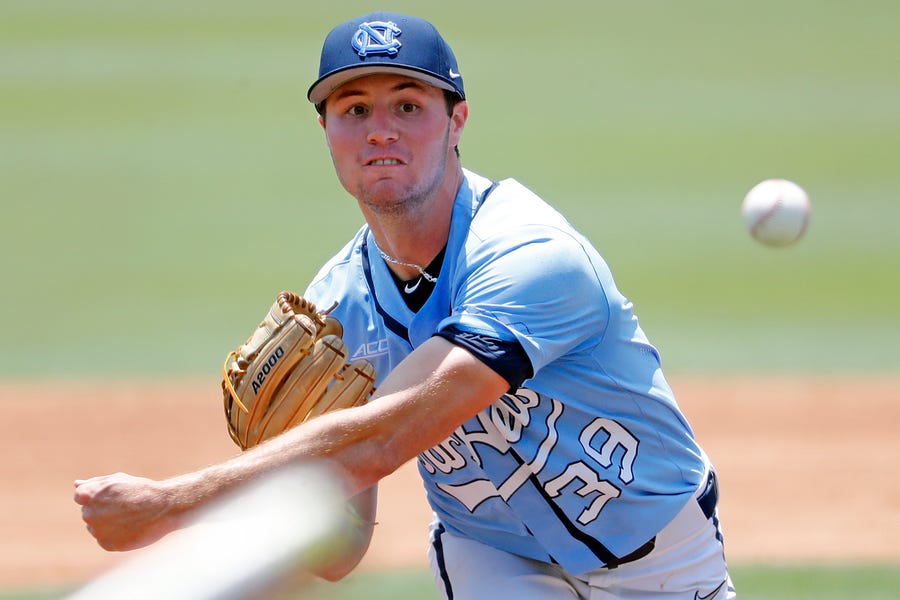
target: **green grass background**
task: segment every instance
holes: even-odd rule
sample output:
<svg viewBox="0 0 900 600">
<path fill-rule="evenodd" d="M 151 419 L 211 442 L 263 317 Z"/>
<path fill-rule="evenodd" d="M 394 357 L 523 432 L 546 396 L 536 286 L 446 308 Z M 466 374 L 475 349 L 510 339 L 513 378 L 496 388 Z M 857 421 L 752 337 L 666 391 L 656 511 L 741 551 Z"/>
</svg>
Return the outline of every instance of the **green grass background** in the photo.
<svg viewBox="0 0 900 600">
<path fill-rule="evenodd" d="M 900 572 L 887 566 L 854 566 L 832 567 L 743 565 L 731 568 L 732 575 L 741 600 L 880 600 L 897 599 L 900 587 Z M 429 572 L 421 570 L 399 570 L 385 573 L 368 572 L 353 574 L 338 584 L 320 583 L 302 596 L 302 600 L 440 600 Z M 69 592 L 64 589 L 39 589 L 41 590 L 0 592 L 0 600 L 60 600 Z M 501 590 L 497 590 L 497 598 L 505 600 Z M 287 596 L 272 600 L 289 600 Z"/>
<path fill-rule="evenodd" d="M 900 364 L 900 167 L 900 4 L 893 1 L 576 1 L 493 3 L 472 0 L 314 3 L 302 0 L 62 1 L 4 0 L 0 5 L 0 329 L 3 341 L 0 379 L 211 375 L 281 289 L 302 289 L 318 267 L 362 223 L 357 208 L 336 181 L 306 90 L 316 73 L 321 40 L 332 24 L 378 7 L 411 12 L 433 19 L 454 47 L 464 75 L 472 113 L 461 146 L 464 164 L 492 178 L 516 177 L 563 210 L 604 254 L 670 372 L 895 372 Z M 815 206 L 808 236 L 795 247 L 776 251 L 753 243 L 744 231 L 739 209 L 744 193 L 758 181 L 772 177 L 792 178 L 807 189 Z M 748 567 L 737 571 L 749 598 L 807 597 L 801 591 L 825 581 L 811 597 L 828 597 L 842 579 L 872 599 L 899 587 L 889 568 L 881 578 L 856 569 L 790 575 Z"/>
</svg>

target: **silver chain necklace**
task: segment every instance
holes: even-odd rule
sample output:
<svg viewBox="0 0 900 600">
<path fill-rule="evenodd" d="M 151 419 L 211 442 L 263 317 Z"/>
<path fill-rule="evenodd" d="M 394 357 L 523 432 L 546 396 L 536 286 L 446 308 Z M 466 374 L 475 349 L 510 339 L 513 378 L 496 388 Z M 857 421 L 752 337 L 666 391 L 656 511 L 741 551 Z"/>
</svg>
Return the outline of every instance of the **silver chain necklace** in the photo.
<svg viewBox="0 0 900 600">
<path fill-rule="evenodd" d="M 423 267 L 417 264 L 405 262 L 392 257 L 387 254 L 375 243 L 375 246 L 382 258 L 387 262 L 400 266 L 408 267 L 416 269 L 419 273 L 421 277 L 430 283 L 436 283 L 437 278 L 427 273 Z"/>
</svg>

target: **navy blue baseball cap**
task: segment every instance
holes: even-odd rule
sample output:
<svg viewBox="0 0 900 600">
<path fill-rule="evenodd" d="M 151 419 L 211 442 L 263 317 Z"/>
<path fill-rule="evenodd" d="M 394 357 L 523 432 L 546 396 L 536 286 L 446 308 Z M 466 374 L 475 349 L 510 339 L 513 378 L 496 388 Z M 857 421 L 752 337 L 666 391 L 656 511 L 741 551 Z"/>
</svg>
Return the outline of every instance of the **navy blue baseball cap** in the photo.
<svg viewBox="0 0 900 600">
<path fill-rule="evenodd" d="M 455 57 L 450 47 L 432 24 L 420 18 L 391 12 L 376 12 L 346 21 L 333 29 L 326 38 L 322 49 L 318 78 L 308 90 L 308 99 L 319 108 L 322 102 L 336 89 L 352 79 L 378 73 L 401 74 L 418 79 L 436 87 L 458 94 L 461 99 L 465 99 L 463 80 Z"/>
</svg>

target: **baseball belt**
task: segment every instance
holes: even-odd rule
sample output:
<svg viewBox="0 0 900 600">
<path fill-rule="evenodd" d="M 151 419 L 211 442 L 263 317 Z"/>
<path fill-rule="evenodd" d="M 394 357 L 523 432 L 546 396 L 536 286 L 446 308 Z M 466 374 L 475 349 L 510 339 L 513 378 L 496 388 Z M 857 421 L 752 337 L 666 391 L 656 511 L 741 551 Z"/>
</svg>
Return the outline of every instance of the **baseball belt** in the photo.
<svg viewBox="0 0 900 600">
<path fill-rule="evenodd" d="M 716 475 L 711 468 L 706 481 L 703 485 L 703 491 L 695 497 L 696 501 L 707 520 L 714 516 L 716 507 L 718 502 L 718 483 Z M 656 535 L 636 550 L 621 558 L 616 563 L 606 563 L 606 569 L 614 569 L 620 565 L 636 561 L 646 556 L 654 549 L 656 541 Z"/>
</svg>

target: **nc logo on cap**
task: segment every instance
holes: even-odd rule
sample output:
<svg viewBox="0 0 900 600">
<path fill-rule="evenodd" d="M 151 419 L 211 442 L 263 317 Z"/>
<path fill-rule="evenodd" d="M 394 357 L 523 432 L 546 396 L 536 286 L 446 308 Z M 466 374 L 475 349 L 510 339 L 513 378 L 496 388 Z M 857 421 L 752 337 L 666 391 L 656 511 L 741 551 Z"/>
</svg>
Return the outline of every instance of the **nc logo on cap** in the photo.
<svg viewBox="0 0 900 600">
<path fill-rule="evenodd" d="M 361 58 L 371 54 L 377 54 L 382 53 L 395 56 L 402 44 L 395 37 L 402 32 L 395 23 L 388 21 L 374 21 L 361 24 L 351 40 L 351 45 L 358 53 Z"/>
</svg>

